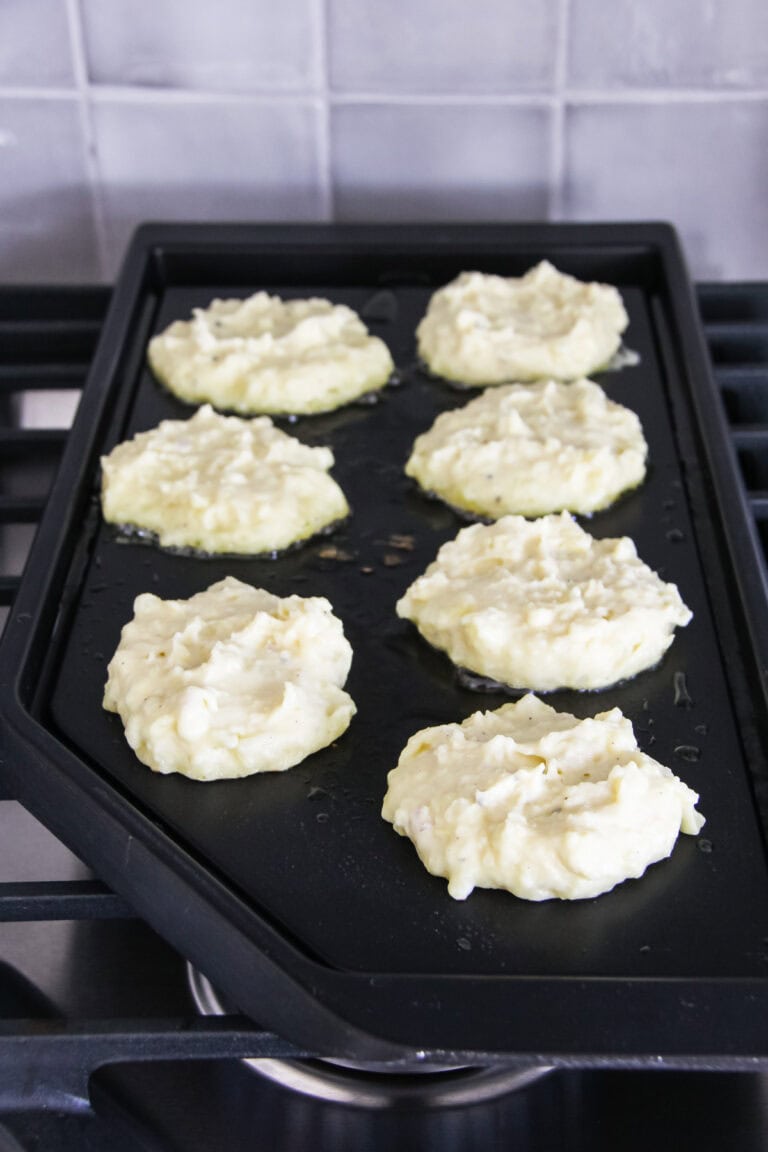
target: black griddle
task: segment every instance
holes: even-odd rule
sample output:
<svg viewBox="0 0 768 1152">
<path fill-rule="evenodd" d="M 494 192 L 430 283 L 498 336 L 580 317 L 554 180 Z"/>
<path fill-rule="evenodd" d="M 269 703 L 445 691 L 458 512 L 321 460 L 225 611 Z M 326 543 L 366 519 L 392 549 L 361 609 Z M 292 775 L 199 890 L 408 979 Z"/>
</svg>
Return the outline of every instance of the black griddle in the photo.
<svg viewBox="0 0 768 1152">
<path fill-rule="evenodd" d="M 2 652 L 2 721 L 14 759 L 13 786 L 20 798 L 247 1014 L 299 1043 L 353 1058 L 395 1059 L 412 1054 L 576 1062 L 751 1060 L 768 1057 L 762 1014 L 768 1002 L 768 876 L 757 784 L 764 780 L 764 706 L 759 663 L 733 561 L 734 538 L 741 531 L 733 462 L 676 238 L 665 225 L 356 228 L 159 226 L 139 230 L 120 277 L 54 493 L 34 547 Z M 632 719 L 642 746 L 698 790 L 707 823 L 699 839 L 682 836 L 670 859 L 595 901 L 531 904 L 499 892 L 476 891 L 467 902 L 455 903 L 378 814 L 387 776 L 407 738 L 421 726 L 460 719 L 520 694 L 470 691 L 448 662 L 393 613 L 397 597 L 464 523 L 456 513 L 420 494 L 402 472 L 412 441 L 441 411 L 473 396 L 427 376 L 416 362 L 414 331 L 433 289 L 468 267 L 517 276 L 543 257 L 575 275 L 617 284 L 631 316 L 625 342 L 640 355 L 640 364 L 598 377 L 611 397 L 638 411 L 650 446 L 650 472 L 643 487 L 583 524 L 597 536 L 632 535 L 642 558 L 678 587 L 695 616 L 657 668 L 602 693 L 549 693 L 548 702 L 582 716 L 617 705 Z M 161 388 L 144 365 L 150 335 L 216 296 L 247 295 L 259 288 L 290 296 L 321 295 L 356 308 L 391 348 L 400 379 L 377 401 L 284 425 L 306 443 L 331 445 L 354 515 L 332 535 L 274 559 L 193 558 L 122 540 L 98 515 L 98 456 L 135 432 L 194 411 Z M 328 596 L 356 653 L 348 687 L 359 708 L 352 727 L 337 743 L 287 773 L 205 785 L 150 773 L 129 751 L 118 719 L 101 708 L 105 669 L 138 592 L 186 597 L 228 574 L 277 592 Z"/>
</svg>

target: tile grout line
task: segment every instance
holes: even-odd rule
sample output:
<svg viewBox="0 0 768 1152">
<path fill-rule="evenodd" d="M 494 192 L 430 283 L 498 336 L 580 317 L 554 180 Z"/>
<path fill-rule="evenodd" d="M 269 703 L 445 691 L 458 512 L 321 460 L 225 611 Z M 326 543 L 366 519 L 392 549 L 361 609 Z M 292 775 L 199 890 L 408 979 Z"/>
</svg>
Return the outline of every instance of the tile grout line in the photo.
<svg viewBox="0 0 768 1152">
<path fill-rule="evenodd" d="M 636 89 L 587 89 L 565 87 L 564 94 L 567 103 L 589 105 L 603 105 L 607 104 L 622 105 L 635 105 L 640 104 L 657 105 L 670 103 L 700 105 L 719 103 L 727 104 L 760 102 L 768 99 L 768 88 L 724 89 L 678 89 L 674 88 Z"/>
<path fill-rule="evenodd" d="M 326 0 L 314 0 L 315 46 L 316 70 L 319 87 L 317 107 L 318 124 L 317 143 L 321 207 L 321 217 L 326 223 L 334 219 L 334 203 L 331 164 L 331 112 L 329 74 L 328 17 Z"/>
<path fill-rule="evenodd" d="M 560 97 L 564 103 L 605 104 L 619 105 L 680 103 L 701 104 L 724 103 L 750 103 L 768 100 L 768 88 L 753 88 L 737 90 L 703 89 L 612 89 L 599 90 L 571 88 L 566 85 L 560 90 L 554 85 L 548 90 L 508 93 L 394 93 L 370 91 L 339 93 L 331 93 L 331 102 L 339 105 L 374 104 L 433 106 L 542 106 Z"/>
<path fill-rule="evenodd" d="M 53 102 L 59 102 L 74 101 L 78 99 L 78 92 L 75 87 L 54 87 L 22 86 L 4 86 L 0 84 L 0 98 L 12 100 L 41 100 Z"/>
<path fill-rule="evenodd" d="M 562 218 L 564 202 L 565 158 L 565 94 L 567 87 L 568 68 L 567 64 L 570 22 L 570 0 L 560 0 L 558 12 L 558 23 L 553 86 L 553 102 L 551 130 L 549 187 L 548 194 L 548 220 L 557 221 Z"/>
<path fill-rule="evenodd" d="M 73 67 L 83 140 L 85 165 L 89 185 L 92 215 L 102 279 L 106 282 L 109 275 L 107 234 L 99 168 L 97 160 L 95 135 L 89 100 L 89 87 L 84 39 L 79 0 L 66 0 L 66 7 L 72 54 Z"/>
<path fill-rule="evenodd" d="M 90 104 L 104 103 L 195 104 L 259 104 L 265 106 L 295 103 L 308 104 L 321 100 L 331 106 L 377 104 L 433 107 L 515 107 L 532 107 L 551 106 L 554 99 L 562 99 L 565 104 L 601 105 L 676 104 L 750 103 L 768 100 L 768 88 L 732 89 L 617 89 L 595 90 L 564 87 L 561 93 L 550 90 L 514 93 L 448 93 L 442 94 L 370 92 L 334 92 L 329 89 L 302 89 L 280 93 L 265 90 L 249 93 L 207 92 L 191 89 L 169 89 L 92 85 L 86 80 L 82 88 L 54 89 L 34 87 L 0 87 L 0 100 L 42 99 L 54 101 L 85 99 Z"/>
</svg>

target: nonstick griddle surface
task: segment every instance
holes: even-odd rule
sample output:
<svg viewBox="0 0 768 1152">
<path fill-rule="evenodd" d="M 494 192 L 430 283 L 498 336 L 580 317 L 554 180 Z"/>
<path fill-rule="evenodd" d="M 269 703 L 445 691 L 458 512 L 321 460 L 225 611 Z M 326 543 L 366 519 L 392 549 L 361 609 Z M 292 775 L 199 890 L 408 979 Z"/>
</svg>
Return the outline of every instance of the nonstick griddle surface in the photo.
<svg viewBox="0 0 768 1152">
<path fill-rule="evenodd" d="M 448 660 L 428 648 L 412 626 L 395 616 L 396 599 L 466 521 L 420 494 L 402 472 L 411 443 L 439 411 L 471 398 L 414 370 L 414 329 L 428 302 L 430 290 L 353 291 L 329 282 L 316 292 L 368 314 L 393 317 L 370 327 L 388 341 L 404 380 L 374 405 L 355 405 L 333 415 L 303 419 L 290 429 L 308 443 L 331 445 L 336 456 L 335 475 L 354 509 L 350 521 L 331 536 L 276 559 L 199 559 L 163 553 L 151 546 L 119 542 L 110 526 L 101 525 L 53 696 L 53 715 L 65 736 L 237 886 L 267 916 L 325 962 L 342 969 L 433 973 L 710 974 L 728 972 L 739 953 L 752 973 L 762 970 L 762 939 L 768 932 L 768 884 L 718 651 L 671 427 L 667 387 L 654 347 L 652 326 L 643 294 L 630 288 L 622 293 L 632 316 L 625 342 L 640 355 L 640 365 L 601 375 L 610 397 L 638 411 L 649 442 L 650 474 L 647 483 L 613 509 L 580 522 L 598 536 L 631 535 L 643 559 L 679 587 L 695 618 L 678 636 L 660 667 L 614 689 L 586 694 L 561 691 L 547 696 L 554 706 L 582 716 L 617 705 L 636 724 L 641 745 L 699 792 L 707 824 L 699 841 L 682 835 L 671 860 L 594 901 L 534 905 L 500 892 L 478 891 L 464 903 L 448 898 L 445 881 L 427 875 L 409 843 L 379 817 L 387 776 L 408 738 L 422 726 L 461 720 L 479 708 L 492 708 L 521 693 L 490 695 L 463 688 Z M 106 667 L 137 594 L 148 590 L 164 598 L 186 597 L 228 574 L 277 594 L 327 595 L 356 654 L 348 688 L 359 710 L 346 736 L 289 772 L 209 784 L 153 774 L 139 763 L 123 739 L 121 720 L 101 709 Z M 123 437 L 192 411 L 161 389 L 146 370 L 141 375 Z M 214 283 L 210 288 L 165 292 L 155 330 L 220 296 L 240 295 L 243 289 Z M 300 285 L 256 284 L 286 296 L 300 293 Z M 688 946 L 706 923 L 706 949 Z M 322 558 L 334 546 L 350 560 Z"/>
<path fill-rule="evenodd" d="M 400 594 L 467 521 L 418 491 L 402 471 L 413 440 L 442 411 L 476 396 L 429 377 L 416 362 L 415 329 L 434 288 L 469 267 L 517 274 L 543 256 L 585 279 L 593 277 L 598 240 L 559 250 L 556 227 L 545 245 L 490 252 L 489 248 L 455 253 L 439 244 L 439 259 L 430 260 L 430 244 L 391 263 L 380 253 L 353 265 L 330 256 L 303 281 L 300 257 L 253 261 L 253 276 L 219 277 L 215 244 L 206 244 L 191 273 L 167 271 L 143 311 L 149 323 L 132 327 L 108 378 L 93 384 L 108 396 L 98 452 L 166 418 L 185 418 L 194 411 L 163 390 L 143 363 L 147 337 L 216 296 L 244 296 L 261 288 L 287 296 L 321 295 L 356 308 L 391 348 L 400 380 L 377 401 L 281 425 L 307 443 L 331 445 L 337 462 L 334 471 L 352 506 L 353 516 L 333 533 L 277 558 L 193 558 L 122 538 L 98 516 L 98 469 L 94 460 L 85 477 L 92 511 L 79 521 L 78 555 L 86 558 L 48 659 L 50 713 L 45 726 L 102 782 L 143 817 L 148 845 L 160 834 L 204 873 L 215 878 L 248 912 L 322 972 L 422 977 L 523 977 L 531 983 L 593 977 L 651 985 L 662 978 L 689 981 L 765 977 L 768 930 L 768 884 L 763 839 L 714 617 L 722 614 L 722 580 L 713 583 L 701 559 L 700 526 L 717 511 L 691 502 L 690 477 L 703 471 L 695 450 L 693 406 L 670 319 L 659 322 L 661 294 L 644 273 L 642 246 L 606 258 L 631 317 L 625 340 L 641 361 L 597 377 L 611 397 L 638 412 L 649 444 L 649 474 L 643 487 L 581 524 L 597 536 L 631 535 L 642 559 L 677 586 L 694 614 L 659 666 L 611 689 L 587 694 L 562 691 L 545 696 L 553 706 L 584 716 L 617 706 L 633 721 L 641 746 L 698 791 L 706 824 L 699 838 L 681 836 L 671 858 L 595 900 L 533 904 L 499 891 L 476 890 L 464 903 L 449 898 L 445 881 L 427 874 L 411 845 L 379 817 L 387 776 L 408 738 L 420 727 L 454 721 L 520 696 L 520 692 L 483 693 L 466 688 L 445 656 L 431 649 L 393 609 Z M 107 665 L 138 593 L 187 598 L 228 574 L 278 594 L 326 595 L 341 619 L 355 655 L 347 687 L 359 709 L 346 735 L 289 772 L 207 784 L 155 774 L 139 763 L 125 741 L 120 720 L 101 708 Z M 238 1002 L 238 976 L 225 991 Z"/>
</svg>

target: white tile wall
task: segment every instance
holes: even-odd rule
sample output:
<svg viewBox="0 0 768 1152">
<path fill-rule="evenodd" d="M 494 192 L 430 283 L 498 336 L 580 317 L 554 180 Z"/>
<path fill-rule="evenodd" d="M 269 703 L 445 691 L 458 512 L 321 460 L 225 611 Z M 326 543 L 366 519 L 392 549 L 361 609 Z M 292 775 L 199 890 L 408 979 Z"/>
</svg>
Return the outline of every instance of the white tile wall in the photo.
<svg viewBox="0 0 768 1152">
<path fill-rule="evenodd" d="M 254 103 L 224 99 L 213 102 L 111 98 L 96 97 L 92 109 L 93 135 L 99 168 L 108 271 L 113 275 L 131 232 L 140 223 L 149 219 L 219 221 L 234 220 L 315 220 L 323 215 L 317 125 L 318 111 L 311 103 L 295 101 Z"/>
<path fill-rule="evenodd" d="M 688 261 L 698 277 L 717 278 L 723 270 L 736 277 L 755 278 L 768 275 L 768 150 L 766 143 L 768 100 L 750 102 L 706 100 L 693 103 L 682 101 L 647 104 L 574 106 L 567 113 L 564 207 L 568 219 L 665 218 L 677 223 L 683 233 Z"/>
<path fill-rule="evenodd" d="M 768 84 L 768 3 L 750 0 L 618 0 L 571 0 L 571 39 L 569 47 L 570 78 L 573 86 L 606 88 L 626 86 L 644 88 L 743 88 Z"/>
<path fill-rule="evenodd" d="M 550 143 L 550 113 L 548 108 L 507 106 L 419 105 L 356 104 L 335 108 L 332 121 L 331 152 L 336 217 L 341 220 L 367 221 L 541 219 L 547 214 Z"/>
<path fill-rule="evenodd" d="M 137 3 L 133 0 L 81 0 L 89 79 L 96 84 L 234 92 L 304 91 L 319 86 L 313 0 L 280 0 L 276 2 L 225 0 L 190 2 L 183 0 L 153 0 L 149 3 Z"/>
<path fill-rule="evenodd" d="M 59 100 L 42 97 L 4 97 L 0 90 L 0 279 L 70 281 L 99 277 L 101 270 L 97 249 L 92 198 L 78 102 L 70 95 Z"/>
<path fill-rule="evenodd" d="M 68 16 L 65 4 L 58 0 L 0 0 L 0 85 L 24 85 L 46 87 L 65 87 L 73 85 L 74 77 Z"/>
<path fill-rule="evenodd" d="M 380 4 L 348 0 L 328 0 L 328 40 L 331 84 L 335 91 L 466 94 L 549 90 L 554 80 L 557 38 L 558 0 L 539 0 L 535 3 L 514 3 L 504 0 L 448 0 L 389 0 Z"/>
<path fill-rule="evenodd" d="M 222 0 L 151 0 L 0 0 L 0 281 L 112 278 L 132 227 L 143 219 L 405 220 L 669 218 L 678 226 L 695 276 L 768 278 L 768 2 L 759 0 L 473 0 Z"/>
</svg>

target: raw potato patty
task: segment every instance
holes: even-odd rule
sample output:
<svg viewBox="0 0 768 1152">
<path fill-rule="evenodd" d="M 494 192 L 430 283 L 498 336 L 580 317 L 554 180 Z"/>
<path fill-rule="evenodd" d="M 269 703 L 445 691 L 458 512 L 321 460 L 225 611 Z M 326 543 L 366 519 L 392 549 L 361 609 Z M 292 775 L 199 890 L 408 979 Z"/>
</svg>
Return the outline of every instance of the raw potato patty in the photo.
<svg viewBox="0 0 768 1152">
<path fill-rule="evenodd" d="M 168 421 L 117 446 L 102 462 L 102 509 L 106 521 L 154 533 L 162 546 L 191 548 L 208 553 L 258 554 L 279 550 L 310 537 L 348 514 L 349 510 L 344 494 L 328 473 L 335 460 L 330 449 L 309 447 L 274 427 L 268 416 L 250 420 L 221 416 L 205 405 L 189 421 Z"/>
<path fill-rule="evenodd" d="M 629 320 L 616 287 L 597 283 L 584 283 L 557 270 L 545 260 L 517 279 L 466 271 L 435 293 L 417 330 L 419 354 L 433 372 L 448 379 L 472 385 L 485 385 L 541 379 L 575 380 L 605 366 L 616 351 Z"/>
<path fill-rule="evenodd" d="M 207 781 L 288 769 L 345 732 L 356 709 L 344 688 L 353 653 L 327 599 L 293 596 L 282 598 L 228 577 L 186 600 L 163 600 L 149 593 L 135 598 L 133 619 L 123 628 L 119 644 L 108 670 L 103 708 L 120 714 L 128 743 L 142 762 L 158 773 L 176 773 Z"/>
<path fill-rule="evenodd" d="M 670 855 L 680 831 L 695 836 L 705 822 L 694 806 L 699 797 L 667 768 L 639 750 L 630 721 L 616 708 L 584 720 L 556 711 L 530 694 L 493 712 L 477 712 L 460 724 L 448 724 L 419 731 L 409 741 L 390 777 L 381 815 L 401 834 L 410 838 L 429 873 L 449 879 L 448 892 L 454 899 L 465 899 L 475 887 L 504 889 L 528 900 L 593 898 L 626 879 L 641 876 L 649 865 Z"/>
<path fill-rule="evenodd" d="M 633 541 L 627 537 L 598 540 L 580 528 L 566 512 L 530 521 L 518 516 L 507 516 L 491 525 L 471 525 L 442 547 L 436 559 L 409 588 L 396 606 L 398 615 L 414 622 L 426 640 L 446 653 L 456 665 L 513 687 L 544 691 L 562 688 L 595 689 L 609 686 L 656 664 L 672 642 L 675 627 L 687 624 L 692 615 L 673 584 L 664 582 L 638 558 Z"/>
<path fill-rule="evenodd" d="M 427 432 L 417 438 L 405 471 L 428 492 L 433 492 L 454 507 L 495 519 L 512 512 L 531 517 L 566 509 L 586 515 L 609 506 L 623 492 L 640 484 L 644 478 L 647 447 L 638 417 L 628 409 L 609 400 L 601 386 L 583 378 L 571 384 L 552 381 L 510 385 L 487 390 L 462 408 L 442 413 Z"/>
<path fill-rule="evenodd" d="M 178 396 L 191 403 L 209 402 L 217 408 L 241 413 L 308 414 L 331 411 L 385 385 L 395 366 L 384 341 L 371 335 L 360 318 L 352 309 L 320 298 L 285 301 L 261 291 L 246 299 L 214 300 L 207 309 L 194 309 L 192 320 L 176 321 L 149 342 L 148 358 L 156 377 Z"/>
</svg>

